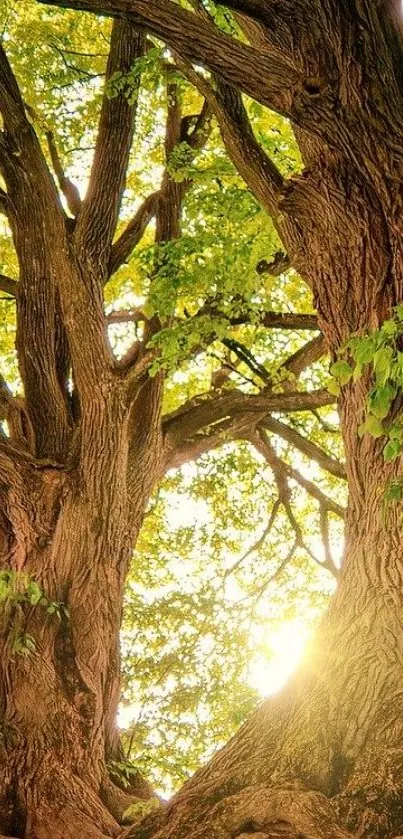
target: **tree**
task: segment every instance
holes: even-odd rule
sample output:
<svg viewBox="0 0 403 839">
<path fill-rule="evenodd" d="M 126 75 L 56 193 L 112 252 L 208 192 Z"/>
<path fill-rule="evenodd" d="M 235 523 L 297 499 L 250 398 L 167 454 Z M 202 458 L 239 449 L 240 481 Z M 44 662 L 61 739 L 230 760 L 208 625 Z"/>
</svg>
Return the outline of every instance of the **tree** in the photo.
<svg viewBox="0 0 403 839">
<path fill-rule="evenodd" d="M 291 517 L 286 482 L 291 475 L 266 436 L 267 428 L 306 449 L 306 441 L 269 414 L 317 409 L 333 401 L 326 389 L 303 391 L 283 378 L 279 387 L 231 331 L 256 316 L 237 289 L 228 312 L 217 288 L 192 311 L 181 310 L 180 343 L 190 356 L 218 338 L 231 353 L 207 393 L 164 412 L 163 385 L 172 345 L 179 312 L 161 305 L 177 254 L 181 206 L 192 178 L 173 176 L 172 164 L 189 167 L 207 139 L 211 114 L 218 122 L 229 157 L 272 221 L 287 253 L 263 266 L 273 273 L 292 264 L 313 292 L 321 335 L 290 359 L 285 368 L 297 375 L 324 352 L 324 338 L 334 357 L 350 336 L 393 321 L 394 308 L 401 301 L 400 194 L 401 28 L 397 4 L 249 0 L 214 4 L 116 0 L 57 0 L 51 4 L 114 17 L 99 126 L 88 190 L 83 201 L 64 171 L 53 132 L 40 124 L 23 95 L 2 47 L 0 58 L 2 209 L 10 221 L 20 278 L 3 277 L 3 290 L 17 299 L 17 351 L 25 399 L 14 397 L 4 382 L 1 401 L 9 432 L 1 442 L 3 550 L 7 596 L 1 663 L 2 750 L 0 811 L 3 831 L 32 837 L 117 835 L 122 796 L 107 776 L 106 759 L 120 754 L 114 721 L 119 679 L 118 633 L 126 569 L 151 492 L 165 471 L 229 440 L 248 437 L 266 457 L 278 482 L 279 500 Z M 384 514 L 383 489 L 400 478 L 400 457 L 384 460 L 382 435 L 357 434 L 365 416 L 372 369 L 353 377 L 343 368 L 340 408 L 349 490 L 345 557 L 339 586 L 309 660 L 285 691 L 253 715 L 231 742 L 185 786 L 169 806 L 150 815 L 129 835 L 162 839 L 242 836 L 391 837 L 403 830 L 401 799 L 401 643 L 400 516 L 398 504 Z M 145 31 L 170 48 L 166 71 L 168 99 L 165 149 L 168 162 L 158 194 L 149 195 L 122 232 L 116 231 L 132 140 L 139 72 L 150 47 Z M 133 250 L 154 215 L 156 242 L 149 271 L 151 307 L 129 313 L 139 325 L 136 342 L 120 360 L 113 356 L 107 339 L 102 289 Z M 304 164 L 301 174 L 290 178 L 281 172 L 254 133 L 241 93 L 291 121 Z M 399 398 L 387 365 L 378 419 L 398 418 Z M 264 324 L 315 328 L 316 321 L 261 309 L 259 317 Z M 181 111 L 177 73 L 199 90 L 198 111 Z M 252 375 L 253 388 L 224 386 L 235 357 Z M 325 514 L 335 504 L 312 487 Z M 316 457 L 333 470 L 341 468 L 316 448 Z M 8 54 L 19 50 L 5 39 Z M 129 96 L 121 93 L 129 76 Z"/>
</svg>

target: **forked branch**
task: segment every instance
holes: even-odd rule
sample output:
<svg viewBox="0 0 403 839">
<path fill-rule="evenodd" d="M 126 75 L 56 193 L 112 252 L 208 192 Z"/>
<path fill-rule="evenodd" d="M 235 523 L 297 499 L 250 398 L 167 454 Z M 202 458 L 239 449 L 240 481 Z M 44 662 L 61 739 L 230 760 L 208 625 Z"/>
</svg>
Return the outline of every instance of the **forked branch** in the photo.
<svg viewBox="0 0 403 839">
<path fill-rule="evenodd" d="M 339 571 L 331 556 L 329 544 L 329 537 L 328 530 L 326 530 L 326 542 L 324 545 L 325 557 L 324 561 L 319 560 L 304 539 L 301 526 L 295 516 L 291 502 L 291 489 L 288 482 L 287 470 L 284 469 L 283 462 L 278 456 L 268 437 L 260 432 L 250 438 L 258 450 L 262 453 L 271 469 L 278 489 L 278 498 L 285 511 L 290 524 L 294 532 L 297 545 L 302 549 L 307 552 L 317 565 L 329 571 L 333 576 L 338 577 Z M 324 506 L 320 505 L 320 520 L 321 532 L 323 535 L 323 529 L 324 515 L 326 515 L 326 510 Z"/>
<path fill-rule="evenodd" d="M 265 152 L 256 139 L 240 92 L 233 86 L 224 83 L 216 77 L 214 87 L 193 67 L 192 63 L 181 56 L 176 56 L 176 61 L 180 69 L 188 79 L 205 97 L 218 121 L 225 146 L 229 156 L 253 194 L 271 216 L 277 217 L 278 211 L 278 203 L 283 186 L 283 177 L 272 160 Z"/>
<path fill-rule="evenodd" d="M 314 407 L 321 407 L 332 403 L 336 400 L 326 389 L 310 392 L 274 393 L 270 390 L 263 391 L 259 394 L 247 394 L 235 389 L 221 395 L 209 393 L 186 403 L 178 410 L 166 416 L 164 422 L 165 433 L 170 435 L 173 440 L 179 442 L 194 436 L 198 432 L 211 426 L 228 417 L 252 417 L 256 419 L 272 412 L 288 412 L 309 410 Z"/>
<path fill-rule="evenodd" d="M 280 437 L 302 453 L 309 459 L 314 461 L 323 469 L 338 478 L 346 480 L 346 474 L 344 465 L 324 451 L 315 443 L 305 437 L 294 428 L 271 416 L 265 419 L 262 424 L 266 429 Z"/>
</svg>

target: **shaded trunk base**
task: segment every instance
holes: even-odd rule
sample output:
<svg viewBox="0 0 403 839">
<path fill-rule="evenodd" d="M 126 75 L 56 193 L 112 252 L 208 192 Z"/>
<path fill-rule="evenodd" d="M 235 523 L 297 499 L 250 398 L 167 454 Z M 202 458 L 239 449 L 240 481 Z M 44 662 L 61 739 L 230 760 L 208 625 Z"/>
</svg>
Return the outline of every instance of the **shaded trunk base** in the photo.
<svg viewBox="0 0 403 839">
<path fill-rule="evenodd" d="M 396 697 L 388 710 L 383 706 L 371 721 L 365 740 L 354 758 L 346 759 L 342 736 L 337 750 L 329 713 L 329 693 L 325 686 L 305 672 L 299 674 L 281 694 L 268 700 L 245 724 L 235 737 L 203 768 L 192 778 L 166 807 L 155 810 L 128 828 L 122 827 L 122 814 L 134 800 L 149 798 L 152 793 L 148 784 L 139 777 L 139 788 L 128 795 L 106 777 L 98 793 L 71 772 L 49 763 L 46 771 L 38 766 L 32 779 L 20 778 L 16 792 L 21 802 L 24 794 L 27 815 L 25 823 L 18 821 L 16 807 L 7 817 L 5 797 L 0 795 L 0 836 L 35 839 L 201 839 L 332 839 L 401 839 L 403 832 L 403 708 Z M 342 699 L 335 711 L 342 711 Z M 344 708 L 350 722 L 353 716 Z"/>
<path fill-rule="evenodd" d="M 21 779 L 17 793 L 13 789 L 11 798 L 8 803 L 9 816 L 0 823 L 0 831 L 5 834 L 28 839 L 76 839 L 100 839 L 106 837 L 117 837 L 121 828 L 93 789 L 71 773 L 55 768 L 54 772 L 42 777 L 38 777 L 25 786 L 25 779 Z M 8 806 L 6 802 L 3 811 Z"/>
<path fill-rule="evenodd" d="M 98 793 L 71 772 L 55 767 L 53 771 L 45 774 L 38 770 L 30 783 L 23 778 L 9 790 L 0 789 L 0 839 L 7 837 L 21 839 L 105 839 L 121 835 L 123 813 L 135 803 L 151 797 L 153 793 L 147 782 L 140 776 L 129 794 L 115 786 L 109 778 L 105 778 Z"/>
<path fill-rule="evenodd" d="M 393 814 L 386 810 L 377 814 L 377 824 L 373 812 L 370 825 L 361 823 L 359 830 L 351 832 L 338 812 L 338 802 L 328 798 L 319 792 L 298 788 L 298 784 L 278 786 L 257 785 L 248 787 L 240 793 L 228 797 L 215 805 L 199 803 L 195 808 L 196 802 L 183 801 L 177 804 L 168 822 L 162 817 L 154 816 L 153 825 L 150 817 L 122 834 L 126 839 L 169 839 L 232 839 L 280 839 L 369 839 L 384 837 L 388 839 L 402 839 L 400 832 L 386 827 L 386 820 L 393 820 Z M 350 800 L 350 817 L 355 810 Z M 189 819 L 189 808 L 193 808 L 193 816 Z"/>
<path fill-rule="evenodd" d="M 402 839 L 403 819 L 401 810 L 403 789 L 396 789 L 393 804 L 383 786 L 371 792 L 369 785 L 364 789 L 347 792 L 332 799 L 317 791 L 307 789 L 297 783 L 285 783 L 277 786 L 252 785 L 213 804 L 210 797 L 203 800 L 202 790 L 198 799 L 194 796 L 184 797 L 170 805 L 167 813 L 156 813 L 147 817 L 138 825 L 134 825 L 122 833 L 122 839 L 185 839 L 245 839 L 252 836 L 256 839 L 338 839 Z M 355 822 L 356 829 L 348 827 Z"/>
</svg>

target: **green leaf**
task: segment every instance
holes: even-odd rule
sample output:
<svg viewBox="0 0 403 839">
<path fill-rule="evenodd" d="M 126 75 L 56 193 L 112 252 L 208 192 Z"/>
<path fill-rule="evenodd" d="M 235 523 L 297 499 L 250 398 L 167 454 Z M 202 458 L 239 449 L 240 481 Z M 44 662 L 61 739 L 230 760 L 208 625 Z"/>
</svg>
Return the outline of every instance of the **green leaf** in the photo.
<svg viewBox="0 0 403 839">
<path fill-rule="evenodd" d="M 396 395 L 397 390 L 395 386 L 388 382 L 380 387 L 373 390 L 368 397 L 368 404 L 370 412 L 382 420 L 388 415 L 393 401 Z"/>
<path fill-rule="evenodd" d="M 384 501 L 387 503 L 397 503 L 402 500 L 403 496 L 403 482 L 400 478 L 389 482 L 387 488 L 385 492 Z"/>
<path fill-rule="evenodd" d="M 394 460 L 401 454 L 402 450 L 402 446 L 399 440 L 389 440 L 385 446 L 383 451 L 384 459 L 389 462 Z"/>
<path fill-rule="evenodd" d="M 332 394 L 336 396 L 339 396 L 340 392 L 340 386 L 336 379 L 332 379 L 328 384 L 327 387 L 328 391 Z"/>
<path fill-rule="evenodd" d="M 358 434 L 361 438 L 366 433 L 370 435 L 375 438 L 378 438 L 385 434 L 383 427 L 382 422 L 379 418 L 373 415 L 369 415 L 363 424 L 360 425 L 358 429 Z"/>
<path fill-rule="evenodd" d="M 343 360 L 339 360 L 332 365 L 330 369 L 330 374 L 337 379 L 341 386 L 345 385 L 351 378 L 353 374 L 353 370 L 349 363 Z"/>
<path fill-rule="evenodd" d="M 396 323 L 394 320 L 390 319 L 384 322 L 382 326 L 382 330 L 389 336 L 396 334 L 398 328 Z"/>
<path fill-rule="evenodd" d="M 26 591 L 26 595 L 29 602 L 33 605 L 37 605 L 41 600 L 43 596 L 43 593 L 39 585 L 34 581 L 30 581 L 27 587 Z"/>
<path fill-rule="evenodd" d="M 393 349 L 388 346 L 384 346 L 375 353 L 373 360 L 373 365 L 377 383 L 384 385 L 389 377 L 390 374 L 392 361 L 394 353 Z"/>
<path fill-rule="evenodd" d="M 360 339 L 355 339 L 354 343 L 354 347 L 352 350 L 353 355 L 356 362 L 364 366 L 372 361 L 376 350 L 376 341 L 374 335 L 370 335 Z"/>
</svg>

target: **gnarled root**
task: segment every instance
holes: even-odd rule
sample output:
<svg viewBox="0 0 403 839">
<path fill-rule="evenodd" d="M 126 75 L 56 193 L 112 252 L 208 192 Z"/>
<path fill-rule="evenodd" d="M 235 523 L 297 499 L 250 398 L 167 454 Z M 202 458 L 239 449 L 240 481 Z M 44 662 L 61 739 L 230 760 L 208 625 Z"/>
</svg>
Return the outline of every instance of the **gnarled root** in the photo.
<svg viewBox="0 0 403 839">
<path fill-rule="evenodd" d="M 191 803 L 183 796 L 167 808 L 165 819 L 159 814 L 149 816 L 138 825 L 131 828 L 123 834 L 128 839 L 186 839 L 238 839 L 253 835 L 253 839 L 272 839 L 279 837 L 283 839 L 352 839 L 353 834 L 343 827 L 334 811 L 331 802 L 322 793 L 306 790 L 293 784 L 270 788 L 260 784 L 245 788 L 242 792 L 227 797 L 215 804 L 201 800 L 198 803 L 193 793 Z"/>
</svg>

